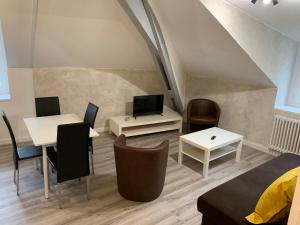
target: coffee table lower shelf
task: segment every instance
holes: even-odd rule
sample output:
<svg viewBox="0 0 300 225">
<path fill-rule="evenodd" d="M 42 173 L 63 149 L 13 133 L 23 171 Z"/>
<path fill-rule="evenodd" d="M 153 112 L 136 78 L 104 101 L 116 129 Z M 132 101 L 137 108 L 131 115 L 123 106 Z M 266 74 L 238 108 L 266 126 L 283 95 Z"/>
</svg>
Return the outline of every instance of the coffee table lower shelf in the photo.
<svg viewBox="0 0 300 225">
<path fill-rule="evenodd" d="M 183 154 L 188 156 L 202 163 L 206 162 L 205 161 L 204 157 L 205 153 L 204 151 L 192 146 L 189 146 L 189 148 L 183 150 L 182 153 Z M 236 147 L 231 146 L 228 146 L 218 149 L 215 150 L 210 153 L 210 156 L 209 161 L 212 161 L 227 155 L 232 153 L 236 152 Z"/>
</svg>

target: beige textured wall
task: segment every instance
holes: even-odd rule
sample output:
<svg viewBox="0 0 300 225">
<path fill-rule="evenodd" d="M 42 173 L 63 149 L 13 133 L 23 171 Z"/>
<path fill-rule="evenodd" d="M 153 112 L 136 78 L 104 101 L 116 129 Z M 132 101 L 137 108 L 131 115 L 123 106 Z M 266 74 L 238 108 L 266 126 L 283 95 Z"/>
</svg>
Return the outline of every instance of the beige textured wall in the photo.
<svg viewBox="0 0 300 225">
<path fill-rule="evenodd" d="M 162 93 L 162 89 L 159 78 L 157 73 L 149 71 L 130 71 L 108 70 L 99 70 L 80 68 L 56 68 L 46 69 L 34 69 L 34 77 L 35 97 L 49 96 L 59 96 L 60 100 L 62 113 L 74 113 L 83 118 L 88 102 L 90 101 L 100 106 L 100 109 L 95 126 L 97 128 L 108 127 L 108 118 L 112 116 L 124 115 L 129 112 L 130 104 L 134 95 L 154 94 L 158 94 Z"/>
<path fill-rule="evenodd" d="M 162 89 L 159 78 L 157 73 L 146 71 L 97 70 L 81 68 L 56 68 L 46 69 L 34 69 L 34 78 L 35 96 L 48 96 L 57 95 L 60 97 L 62 113 L 75 113 L 80 116 L 83 117 L 88 102 L 91 101 L 100 106 L 100 112 L 97 118 L 96 124 L 96 128 L 108 127 L 107 119 L 112 116 L 123 115 L 128 113 L 128 103 L 132 101 L 132 96 L 137 95 L 162 93 Z M 240 84 L 234 82 L 187 76 L 186 103 L 193 98 L 208 98 L 217 102 L 220 106 L 222 110 L 220 123 L 220 127 L 243 134 L 247 140 L 261 145 L 267 147 L 268 145 L 271 132 L 276 90 L 275 88 L 263 89 L 257 87 Z"/>
<path fill-rule="evenodd" d="M 225 129 L 242 134 L 244 135 L 246 140 L 266 147 L 268 146 L 272 128 L 272 122 L 276 92 L 276 88 L 262 89 L 258 87 L 245 85 L 234 82 L 188 76 L 187 83 L 187 92 L 186 94 L 187 98 L 186 102 L 194 98 L 207 98 L 216 101 L 219 105 L 222 111 L 219 126 Z"/>
</svg>

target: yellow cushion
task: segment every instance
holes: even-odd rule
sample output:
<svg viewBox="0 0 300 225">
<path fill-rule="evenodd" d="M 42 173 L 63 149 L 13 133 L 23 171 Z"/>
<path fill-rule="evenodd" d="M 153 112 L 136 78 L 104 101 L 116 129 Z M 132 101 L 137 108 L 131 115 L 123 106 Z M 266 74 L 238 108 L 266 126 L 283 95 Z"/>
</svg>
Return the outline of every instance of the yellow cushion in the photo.
<svg viewBox="0 0 300 225">
<path fill-rule="evenodd" d="M 295 190 L 296 185 L 298 176 L 300 171 L 300 167 L 291 170 L 287 172 L 280 177 L 269 186 L 264 192 L 260 198 L 253 213 L 246 217 L 246 220 L 253 224 L 259 224 L 271 222 L 275 222 L 274 219 L 275 218 L 279 219 L 278 215 L 285 211 L 291 206 L 292 201 Z"/>
</svg>

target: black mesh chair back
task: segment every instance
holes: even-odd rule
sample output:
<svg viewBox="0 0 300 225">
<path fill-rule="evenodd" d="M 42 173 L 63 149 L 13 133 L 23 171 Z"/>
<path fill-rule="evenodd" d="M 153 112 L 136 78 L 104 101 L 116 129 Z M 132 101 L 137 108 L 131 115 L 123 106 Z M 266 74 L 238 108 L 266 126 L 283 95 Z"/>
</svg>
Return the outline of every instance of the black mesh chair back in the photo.
<svg viewBox="0 0 300 225">
<path fill-rule="evenodd" d="M 35 98 L 36 112 L 36 116 L 39 117 L 47 116 L 60 115 L 60 108 L 59 97 L 55 96 L 56 97 L 47 97 Z"/>
<path fill-rule="evenodd" d="M 94 103 L 89 103 L 87 107 L 86 112 L 84 118 L 84 122 L 90 125 L 91 128 L 94 128 L 94 126 L 96 118 L 99 108 L 99 107 L 93 104 Z M 94 171 L 93 154 L 94 150 L 93 149 L 93 140 L 91 137 L 89 140 L 89 149 L 91 153 L 91 158 L 92 172 L 94 175 Z"/>
<path fill-rule="evenodd" d="M 93 104 L 94 103 L 89 103 L 87 107 L 86 112 L 84 118 L 84 122 L 89 124 L 91 128 L 94 128 L 94 126 L 97 114 L 98 113 L 99 107 Z"/>
<path fill-rule="evenodd" d="M 57 135 L 57 182 L 60 183 L 66 181 L 90 175 L 88 145 L 90 127 L 89 124 L 83 123 L 77 123 L 75 124 L 59 125 Z"/>
<path fill-rule="evenodd" d="M 19 161 L 17 151 L 17 145 L 14 134 L 9 121 L 5 113 L 2 110 L 1 114 L 2 112 L 2 117 L 6 125 L 10 135 L 13 147 L 13 156 L 14 166 L 17 171 L 18 169 L 18 159 Z"/>
</svg>

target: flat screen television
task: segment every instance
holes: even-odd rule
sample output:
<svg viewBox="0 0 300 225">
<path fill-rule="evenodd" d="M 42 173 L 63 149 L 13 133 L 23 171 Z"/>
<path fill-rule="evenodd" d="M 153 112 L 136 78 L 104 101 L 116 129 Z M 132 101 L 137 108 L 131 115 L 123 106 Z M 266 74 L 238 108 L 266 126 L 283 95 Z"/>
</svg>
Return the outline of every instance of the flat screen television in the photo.
<svg viewBox="0 0 300 225">
<path fill-rule="evenodd" d="M 134 96 L 133 103 L 133 116 L 135 117 L 143 115 L 159 114 L 163 114 L 164 95 L 148 95 L 146 96 Z"/>
</svg>

